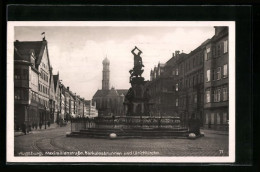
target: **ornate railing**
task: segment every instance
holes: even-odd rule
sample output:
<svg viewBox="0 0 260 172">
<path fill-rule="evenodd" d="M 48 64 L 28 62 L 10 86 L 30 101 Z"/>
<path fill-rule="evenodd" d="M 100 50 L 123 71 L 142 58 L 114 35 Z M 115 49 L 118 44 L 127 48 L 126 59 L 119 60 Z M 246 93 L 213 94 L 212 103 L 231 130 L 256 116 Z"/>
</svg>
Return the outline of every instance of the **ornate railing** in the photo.
<svg viewBox="0 0 260 172">
<path fill-rule="evenodd" d="M 125 117 L 114 116 L 116 117 L 106 117 L 86 118 L 71 118 L 71 130 L 74 131 L 78 131 L 91 128 L 95 128 L 114 129 L 124 129 L 137 128 L 141 129 L 166 128 L 181 128 L 185 127 L 181 121 L 179 117 L 161 117 L 133 116 L 129 117 L 123 116 Z"/>
</svg>

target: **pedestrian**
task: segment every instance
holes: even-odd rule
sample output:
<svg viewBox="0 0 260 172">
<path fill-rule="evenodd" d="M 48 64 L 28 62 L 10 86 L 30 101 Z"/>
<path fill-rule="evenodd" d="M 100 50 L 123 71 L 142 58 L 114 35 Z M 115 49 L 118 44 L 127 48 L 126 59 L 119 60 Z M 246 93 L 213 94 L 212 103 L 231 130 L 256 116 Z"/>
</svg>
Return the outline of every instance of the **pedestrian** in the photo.
<svg viewBox="0 0 260 172">
<path fill-rule="evenodd" d="M 48 127 L 50 127 L 50 121 L 48 121 Z"/>
</svg>

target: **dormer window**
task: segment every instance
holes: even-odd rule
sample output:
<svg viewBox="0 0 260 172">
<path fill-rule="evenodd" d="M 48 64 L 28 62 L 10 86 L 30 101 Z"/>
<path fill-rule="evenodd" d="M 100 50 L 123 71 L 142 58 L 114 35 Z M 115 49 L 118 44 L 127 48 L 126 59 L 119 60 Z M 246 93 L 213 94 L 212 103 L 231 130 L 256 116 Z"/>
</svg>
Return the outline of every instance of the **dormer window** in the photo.
<svg viewBox="0 0 260 172">
<path fill-rule="evenodd" d="M 30 57 L 30 61 L 33 67 L 35 67 L 35 57 L 33 52 L 32 52 Z"/>
</svg>

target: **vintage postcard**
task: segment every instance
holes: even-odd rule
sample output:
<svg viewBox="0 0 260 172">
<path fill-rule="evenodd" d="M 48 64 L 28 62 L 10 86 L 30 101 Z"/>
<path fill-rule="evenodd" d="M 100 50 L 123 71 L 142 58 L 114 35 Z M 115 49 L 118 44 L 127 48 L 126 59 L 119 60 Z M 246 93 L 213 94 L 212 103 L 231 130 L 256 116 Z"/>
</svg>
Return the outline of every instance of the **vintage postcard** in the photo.
<svg viewBox="0 0 260 172">
<path fill-rule="evenodd" d="M 42 22 L 15 22 L 9 21 L 7 31 L 7 149 L 7 162 L 111 162 L 115 163 L 124 162 L 159 163 L 226 163 L 235 162 L 235 22 L 229 21 L 195 21 L 186 22 L 168 21 L 140 21 L 136 22 L 122 21 Z"/>
</svg>

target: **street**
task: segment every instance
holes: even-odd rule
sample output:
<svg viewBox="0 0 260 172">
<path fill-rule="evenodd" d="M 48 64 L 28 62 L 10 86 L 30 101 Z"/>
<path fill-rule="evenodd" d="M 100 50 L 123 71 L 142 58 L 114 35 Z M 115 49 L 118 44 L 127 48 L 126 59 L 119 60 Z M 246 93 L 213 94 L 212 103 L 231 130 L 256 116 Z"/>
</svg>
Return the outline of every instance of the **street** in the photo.
<svg viewBox="0 0 260 172">
<path fill-rule="evenodd" d="M 83 138 L 66 137 L 66 132 L 70 132 L 70 124 L 65 127 L 60 127 L 47 130 L 35 131 L 31 134 L 18 136 L 14 138 L 15 144 L 14 155 L 17 156 L 228 156 L 228 135 L 219 134 L 212 132 L 207 132 L 205 129 L 205 137 L 202 137 L 195 140 L 185 139 L 113 139 L 115 140 L 107 139 Z"/>
</svg>

